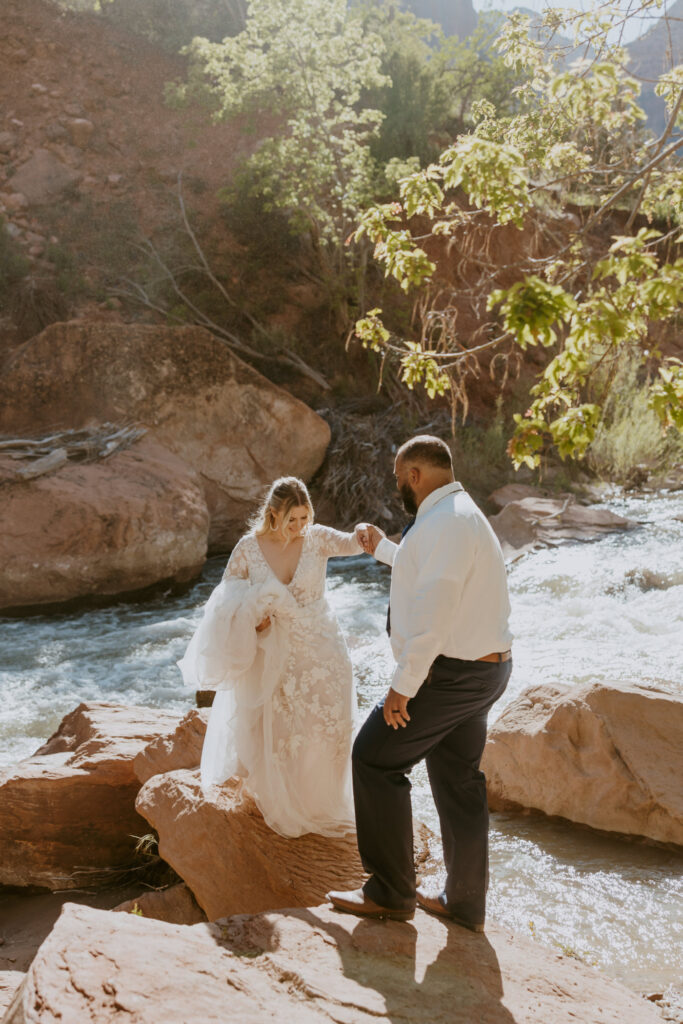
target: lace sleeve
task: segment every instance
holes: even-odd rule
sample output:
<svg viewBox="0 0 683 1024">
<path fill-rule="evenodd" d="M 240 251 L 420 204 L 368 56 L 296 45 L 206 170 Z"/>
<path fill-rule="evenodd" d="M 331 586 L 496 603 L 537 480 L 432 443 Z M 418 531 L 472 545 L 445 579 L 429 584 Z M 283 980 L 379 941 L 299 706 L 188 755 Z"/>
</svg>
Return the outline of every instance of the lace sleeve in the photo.
<svg viewBox="0 0 683 1024">
<path fill-rule="evenodd" d="M 249 575 L 244 542 L 242 538 L 232 551 L 223 575 L 224 580 L 230 577 L 236 577 L 242 579 L 247 579 Z"/>
<path fill-rule="evenodd" d="M 356 538 L 354 533 L 347 533 L 328 527 L 316 524 L 313 528 L 315 532 L 317 544 L 320 551 L 325 557 L 352 556 L 362 554 L 362 549 Z"/>
</svg>

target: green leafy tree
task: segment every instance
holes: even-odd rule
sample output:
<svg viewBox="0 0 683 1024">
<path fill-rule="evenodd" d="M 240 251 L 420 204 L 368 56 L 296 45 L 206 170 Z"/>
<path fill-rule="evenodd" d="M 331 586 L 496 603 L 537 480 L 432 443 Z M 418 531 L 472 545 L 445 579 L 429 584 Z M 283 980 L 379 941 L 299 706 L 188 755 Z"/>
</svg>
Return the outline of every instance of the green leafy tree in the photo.
<svg viewBox="0 0 683 1024">
<path fill-rule="evenodd" d="M 384 116 L 380 130 L 372 145 L 372 153 L 382 165 L 394 158 L 406 160 L 417 156 L 422 166 L 436 158 L 445 144 L 468 125 L 474 103 L 487 98 L 502 112 L 511 111 L 514 101 L 512 92 L 521 77 L 505 63 L 494 47 L 500 24 L 501 15 L 481 14 L 476 30 L 464 40 L 445 36 L 441 27 L 404 9 L 400 0 L 358 0 L 353 6 L 362 18 L 365 30 L 379 35 L 384 45 L 382 69 L 387 79 L 386 85 L 366 97 L 369 104 L 381 110 Z"/>
<path fill-rule="evenodd" d="M 466 400 L 466 379 L 486 352 L 509 361 L 531 346 L 547 348 L 551 357 L 533 390 L 528 411 L 518 417 L 509 450 L 515 464 L 538 465 L 543 453 L 553 447 L 564 457 L 583 457 L 595 436 L 618 361 L 627 350 L 654 374 L 649 400 L 665 428 L 683 429 L 683 363 L 661 357 L 653 331 L 654 324 L 673 322 L 683 303 L 683 259 L 679 255 L 683 201 L 682 152 L 683 67 L 671 68 L 660 78 L 656 92 L 666 98 L 670 117 L 664 133 L 653 139 L 642 129 L 645 115 L 638 102 L 639 84 L 626 73 L 627 53 L 613 40 L 621 15 L 604 2 L 586 14 L 549 10 L 534 33 L 528 16 L 517 13 L 508 18 L 497 45 L 507 65 L 525 79 L 515 90 L 516 111 L 503 113 L 485 98 L 474 105 L 476 128 L 458 137 L 430 166 L 401 180 L 396 202 L 372 206 L 362 216 L 357 236 L 371 239 L 377 260 L 405 291 L 417 294 L 417 336 L 405 337 L 389 330 L 378 308 L 357 322 L 357 333 L 364 345 L 396 354 L 406 386 L 424 385 L 431 396 L 450 394 L 454 402 Z M 468 253 L 470 273 L 477 271 L 468 297 L 480 326 L 466 335 L 459 327 L 457 290 L 447 284 L 452 247 Z M 509 246 L 509 260 L 491 251 L 492 240 L 517 232 L 521 242 Z M 554 47 L 547 42 L 559 28 L 572 33 L 568 43 Z M 584 207 L 569 220 L 563 212 L 569 200 Z M 659 0 L 643 0 L 634 14 L 659 7 Z M 568 54 L 590 54 L 568 64 Z M 616 232 L 609 222 L 615 214 L 621 224 Z"/>
<path fill-rule="evenodd" d="M 369 146 L 383 120 L 381 112 L 360 102 L 363 93 L 386 84 L 381 69 L 383 45 L 379 35 L 365 31 L 359 16 L 347 10 L 345 0 L 250 0 L 244 32 L 218 43 L 197 37 L 188 48 L 190 67 L 187 82 L 168 91 L 179 102 L 197 98 L 211 104 L 216 119 L 268 116 L 273 128 L 249 159 L 245 169 L 266 209 L 284 210 L 299 228 L 310 232 L 331 269 L 344 270 L 344 241 L 354 227 L 360 210 L 371 198 L 376 171 Z"/>
</svg>

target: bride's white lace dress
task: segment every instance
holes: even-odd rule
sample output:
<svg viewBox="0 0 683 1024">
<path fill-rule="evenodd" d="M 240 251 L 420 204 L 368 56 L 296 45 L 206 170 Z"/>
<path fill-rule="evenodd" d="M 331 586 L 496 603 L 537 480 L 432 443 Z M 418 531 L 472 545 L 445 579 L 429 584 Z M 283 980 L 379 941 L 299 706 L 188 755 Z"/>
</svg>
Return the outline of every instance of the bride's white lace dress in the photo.
<svg viewBox="0 0 683 1024">
<path fill-rule="evenodd" d="M 211 597 L 202 622 L 180 666 L 188 684 L 217 689 L 202 756 L 202 782 L 208 786 L 235 774 L 243 778 L 243 787 L 254 799 L 269 826 L 286 837 L 310 832 L 335 836 L 355 829 L 350 771 L 350 756 L 356 705 L 351 663 L 341 630 L 325 596 L 327 558 L 362 553 L 355 536 L 315 524 L 306 529 L 298 565 L 290 583 L 285 586 L 270 569 L 254 533 L 245 534 L 232 552 L 222 582 Z M 258 635 L 253 627 L 269 613 L 273 625 Z"/>
</svg>

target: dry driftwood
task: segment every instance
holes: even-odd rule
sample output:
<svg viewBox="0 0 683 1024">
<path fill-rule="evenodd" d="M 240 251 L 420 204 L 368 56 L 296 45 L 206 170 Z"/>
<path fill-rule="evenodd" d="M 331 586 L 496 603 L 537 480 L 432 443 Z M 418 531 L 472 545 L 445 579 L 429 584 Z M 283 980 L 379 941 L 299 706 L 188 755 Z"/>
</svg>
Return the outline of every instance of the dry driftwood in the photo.
<svg viewBox="0 0 683 1024">
<path fill-rule="evenodd" d="M 61 431 L 42 438 L 0 438 L 0 454 L 5 454 L 16 460 L 30 460 L 30 464 L 18 470 L 18 475 L 25 480 L 33 479 L 62 466 L 68 461 L 89 462 L 105 459 L 115 452 L 129 447 L 147 432 L 145 428 L 132 425 L 122 427 L 107 423 L 91 427 Z"/>
<path fill-rule="evenodd" d="M 27 480 L 36 478 L 65 464 L 68 460 L 68 455 L 65 448 L 61 447 L 17 470 L 21 478 Z"/>
</svg>

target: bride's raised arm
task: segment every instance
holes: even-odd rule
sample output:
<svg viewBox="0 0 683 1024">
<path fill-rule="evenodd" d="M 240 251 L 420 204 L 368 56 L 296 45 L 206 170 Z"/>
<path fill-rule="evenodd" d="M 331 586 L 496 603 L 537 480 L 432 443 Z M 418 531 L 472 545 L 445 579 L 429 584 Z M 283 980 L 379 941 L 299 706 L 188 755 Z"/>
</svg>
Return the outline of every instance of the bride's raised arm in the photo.
<svg viewBox="0 0 683 1024">
<path fill-rule="evenodd" d="M 354 556 L 364 552 L 357 538 L 355 533 L 348 533 L 329 527 L 316 524 L 310 528 L 314 533 L 321 552 L 325 557 L 335 557 Z"/>
</svg>

